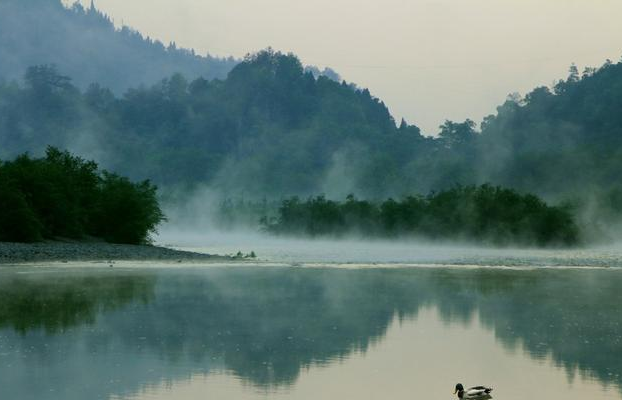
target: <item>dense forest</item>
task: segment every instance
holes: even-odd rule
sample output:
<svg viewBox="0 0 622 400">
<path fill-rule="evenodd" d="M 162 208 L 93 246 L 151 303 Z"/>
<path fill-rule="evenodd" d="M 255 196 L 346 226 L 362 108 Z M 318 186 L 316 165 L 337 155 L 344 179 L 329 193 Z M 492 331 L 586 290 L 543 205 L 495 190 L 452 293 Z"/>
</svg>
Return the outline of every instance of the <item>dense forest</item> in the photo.
<svg viewBox="0 0 622 400">
<path fill-rule="evenodd" d="M 59 0 L 0 0 L 0 79 L 20 79 L 28 66 L 44 64 L 55 64 L 65 73 L 71 75 L 78 87 L 85 88 L 95 81 L 118 93 L 142 84 L 150 85 L 179 71 L 190 78 L 204 77 L 208 79 L 224 77 L 238 61 L 232 58 L 219 58 L 208 55 L 197 55 L 194 51 L 176 47 L 175 43 L 164 44 L 145 36 L 126 26 L 116 29 L 111 19 L 92 6 L 86 10 L 77 2 L 67 9 Z"/>
<path fill-rule="evenodd" d="M 44 158 L 32 158 L 25 153 L 12 161 L 0 162 L 0 241 L 33 242 L 45 239 L 83 239 L 87 237 L 102 239 L 115 243 L 142 244 L 149 241 L 149 236 L 164 219 L 156 194 L 156 188 L 148 181 L 135 183 L 123 177 L 105 171 L 100 172 L 95 162 L 85 160 L 54 148 L 48 148 Z"/>
<path fill-rule="evenodd" d="M 108 169 L 119 171 L 138 179 L 150 178 L 162 185 L 210 183 L 226 191 L 256 195 L 270 194 L 276 197 L 286 194 L 312 193 L 321 189 L 327 173 L 340 153 L 377 144 L 395 146 L 392 142 L 415 143 L 421 136 L 414 126 L 398 131 L 386 107 L 368 92 L 305 70 L 297 58 L 267 50 L 251 56 L 235 67 L 224 81 L 199 79 L 189 82 L 179 73 L 151 87 L 132 89 L 119 98 L 107 89 L 95 84 L 83 92 L 72 84 L 69 78 L 50 65 L 29 67 L 25 74 L 24 84 L 8 83 L 0 86 L 0 157 L 11 157 L 26 151 L 41 153 L 47 145 L 58 146 L 97 160 Z"/>
<path fill-rule="evenodd" d="M 513 190 L 487 185 L 480 186 L 457 187 L 425 196 L 410 196 L 400 201 L 390 199 L 380 203 L 348 197 L 345 202 L 329 200 L 322 196 L 316 197 L 303 201 L 296 197 L 283 201 L 275 218 L 263 218 L 264 230 L 276 234 L 337 237 L 347 235 L 353 235 L 371 238 L 413 237 L 431 240 L 449 240 L 501 246 L 513 245 L 528 246 L 561 246 L 576 245 L 579 240 L 579 230 L 569 207 L 551 207 L 534 195 L 522 195 Z"/>
<path fill-rule="evenodd" d="M 415 125 L 396 124 L 385 105 L 366 90 L 307 71 L 296 57 L 268 50 L 249 56 L 230 72 L 226 80 L 188 80 L 178 73 L 150 87 L 133 88 L 120 97 L 96 83 L 81 92 L 68 77 L 50 65 L 29 67 L 22 83 L 8 82 L 0 85 L 0 156 L 6 158 L 28 151 L 40 155 L 49 144 L 98 160 L 103 166 L 138 179 L 150 178 L 165 187 L 207 184 L 231 196 L 283 198 L 292 195 L 312 196 L 319 193 L 342 198 L 351 193 L 375 199 L 447 189 L 458 183 L 463 185 L 491 183 L 538 194 L 555 201 L 579 193 L 598 193 L 620 188 L 621 138 L 622 64 L 605 63 L 601 68 L 571 75 L 551 88 L 539 88 L 522 98 L 514 96 L 497 109 L 497 114 L 485 118 L 479 130 L 473 121 L 443 123 L 436 137 L 424 136 Z"/>
</svg>

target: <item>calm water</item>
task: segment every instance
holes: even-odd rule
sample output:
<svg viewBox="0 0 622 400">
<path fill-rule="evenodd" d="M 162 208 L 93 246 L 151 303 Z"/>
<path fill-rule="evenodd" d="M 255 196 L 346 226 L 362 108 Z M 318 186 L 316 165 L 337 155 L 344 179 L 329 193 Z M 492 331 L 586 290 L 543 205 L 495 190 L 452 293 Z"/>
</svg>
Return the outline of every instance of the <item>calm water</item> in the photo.
<svg viewBox="0 0 622 400">
<path fill-rule="evenodd" d="M 332 255 L 312 253 L 318 243 L 283 248 L 256 244 L 255 251 L 270 261 L 243 265 L 174 265 L 118 262 L 113 269 L 94 263 L 0 268 L 0 399 L 6 399 L 337 399 L 451 399 L 455 383 L 493 385 L 495 399 L 622 399 L 622 271 L 616 251 L 570 252 L 496 252 L 425 249 L 387 248 L 383 245 L 323 244 Z M 498 264 L 513 265 L 510 269 L 485 267 Z M 528 268 L 534 265 L 552 265 L 556 268 Z M 584 268 L 562 268 L 580 263 Z"/>
</svg>

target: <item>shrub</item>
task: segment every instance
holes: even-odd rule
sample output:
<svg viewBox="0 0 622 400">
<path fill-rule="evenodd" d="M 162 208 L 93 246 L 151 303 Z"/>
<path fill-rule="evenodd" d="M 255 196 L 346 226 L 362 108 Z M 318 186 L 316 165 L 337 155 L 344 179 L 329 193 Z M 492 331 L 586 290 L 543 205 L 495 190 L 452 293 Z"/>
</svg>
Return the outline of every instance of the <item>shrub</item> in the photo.
<svg viewBox="0 0 622 400">
<path fill-rule="evenodd" d="M 164 220 L 164 216 L 159 206 L 156 195 L 157 188 L 148 181 L 133 183 L 126 178 L 114 174 L 104 173 L 101 185 L 100 192 L 93 221 L 93 230 L 97 236 L 101 237 L 108 241 L 118 243 L 131 243 L 135 244 L 149 242 L 149 233 L 155 233 L 157 225 Z"/>
</svg>

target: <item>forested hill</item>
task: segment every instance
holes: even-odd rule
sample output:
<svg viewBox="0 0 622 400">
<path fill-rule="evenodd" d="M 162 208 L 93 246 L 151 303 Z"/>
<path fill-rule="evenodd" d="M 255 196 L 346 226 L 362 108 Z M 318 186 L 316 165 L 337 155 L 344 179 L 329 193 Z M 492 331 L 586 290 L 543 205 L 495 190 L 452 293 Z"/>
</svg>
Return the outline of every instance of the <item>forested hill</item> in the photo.
<svg viewBox="0 0 622 400">
<path fill-rule="evenodd" d="M 531 190 L 549 196 L 559 193 L 584 193 L 620 185 L 622 181 L 622 88 L 622 63 L 607 62 L 598 69 L 588 68 L 581 73 L 572 65 L 568 78 L 559 82 L 551 88 L 541 87 L 534 90 L 523 98 L 515 97 L 497 109 L 497 115 L 486 118 L 482 125 L 482 132 L 477 141 L 478 158 L 477 163 L 481 179 L 526 190 Z"/>
<path fill-rule="evenodd" d="M 76 85 L 83 88 L 95 81 L 118 93 L 141 84 L 151 85 L 165 77 L 179 72 L 193 79 L 201 76 L 207 78 L 224 78 L 230 69 L 236 64 L 236 60 L 216 58 L 209 55 L 200 56 L 189 50 L 178 48 L 173 44 L 167 45 L 154 41 L 127 27 L 117 30 L 109 18 L 93 8 L 85 9 L 78 4 L 68 8 L 64 7 L 60 0 L 0 0 L 0 79 L 20 79 L 28 66 L 44 64 L 55 64 L 63 73 L 72 77 Z"/>
<path fill-rule="evenodd" d="M 322 190 L 332 170 L 337 176 L 368 174 L 383 184 L 383 174 L 391 169 L 386 159 L 402 163 L 416 156 L 419 143 L 432 141 L 422 137 L 417 128 L 404 125 L 399 130 L 384 104 L 364 90 L 306 71 L 296 57 L 267 50 L 248 57 L 231 71 L 226 80 L 207 80 L 200 78 L 190 82 L 178 74 L 153 86 L 128 90 L 121 98 L 97 84 L 82 92 L 73 85 L 71 80 L 51 66 L 30 67 L 26 72 L 23 85 L 12 83 L 0 86 L 0 158 L 7 158 L 28 151 L 40 154 L 47 145 L 58 146 L 95 159 L 107 168 L 127 174 L 134 178 L 150 178 L 164 186 L 209 183 L 229 191 L 261 196 L 312 193 Z M 380 192 L 386 188 L 366 182 L 366 187 Z M 361 166 L 352 164 L 357 159 Z"/>
<path fill-rule="evenodd" d="M 622 64 L 605 63 L 601 68 L 580 73 L 572 68 L 570 76 L 551 88 L 537 88 L 523 98 L 514 96 L 483 121 L 480 131 L 472 121 L 443 123 L 436 138 L 423 136 L 415 125 L 396 124 L 385 105 L 367 90 L 306 71 L 296 56 L 267 50 L 247 57 L 222 80 L 188 79 L 178 73 L 154 85 L 130 89 L 121 98 L 102 86 L 92 85 L 82 92 L 62 73 L 49 66 L 29 67 L 22 85 L 9 83 L 0 86 L 0 158 L 7 158 L 28 150 L 39 155 L 47 145 L 54 145 L 96 160 L 103 166 L 138 179 L 150 178 L 164 187 L 206 184 L 227 194 L 259 198 L 324 193 L 330 197 L 344 198 L 349 193 L 375 198 L 441 190 L 457 184 L 477 184 L 489 182 L 558 199 L 607 191 L 606 202 L 616 205 L 622 191 L 609 192 L 622 184 Z"/>
</svg>

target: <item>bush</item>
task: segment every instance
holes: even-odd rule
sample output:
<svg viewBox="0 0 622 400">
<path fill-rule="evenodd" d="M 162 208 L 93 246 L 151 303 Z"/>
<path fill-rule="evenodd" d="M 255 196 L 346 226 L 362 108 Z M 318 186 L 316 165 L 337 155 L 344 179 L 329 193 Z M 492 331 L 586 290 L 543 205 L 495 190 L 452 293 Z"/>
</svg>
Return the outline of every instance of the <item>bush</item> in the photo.
<svg viewBox="0 0 622 400">
<path fill-rule="evenodd" d="M 96 235 L 108 241 L 118 243 L 145 243 L 148 239 L 150 233 L 155 233 L 157 225 L 165 218 L 160 208 L 156 196 L 157 189 L 147 181 L 139 183 L 132 183 L 128 179 L 114 174 L 104 173 L 101 185 L 101 193 L 99 197 L 94 215 L 92 228 Z"/>
</svg>

